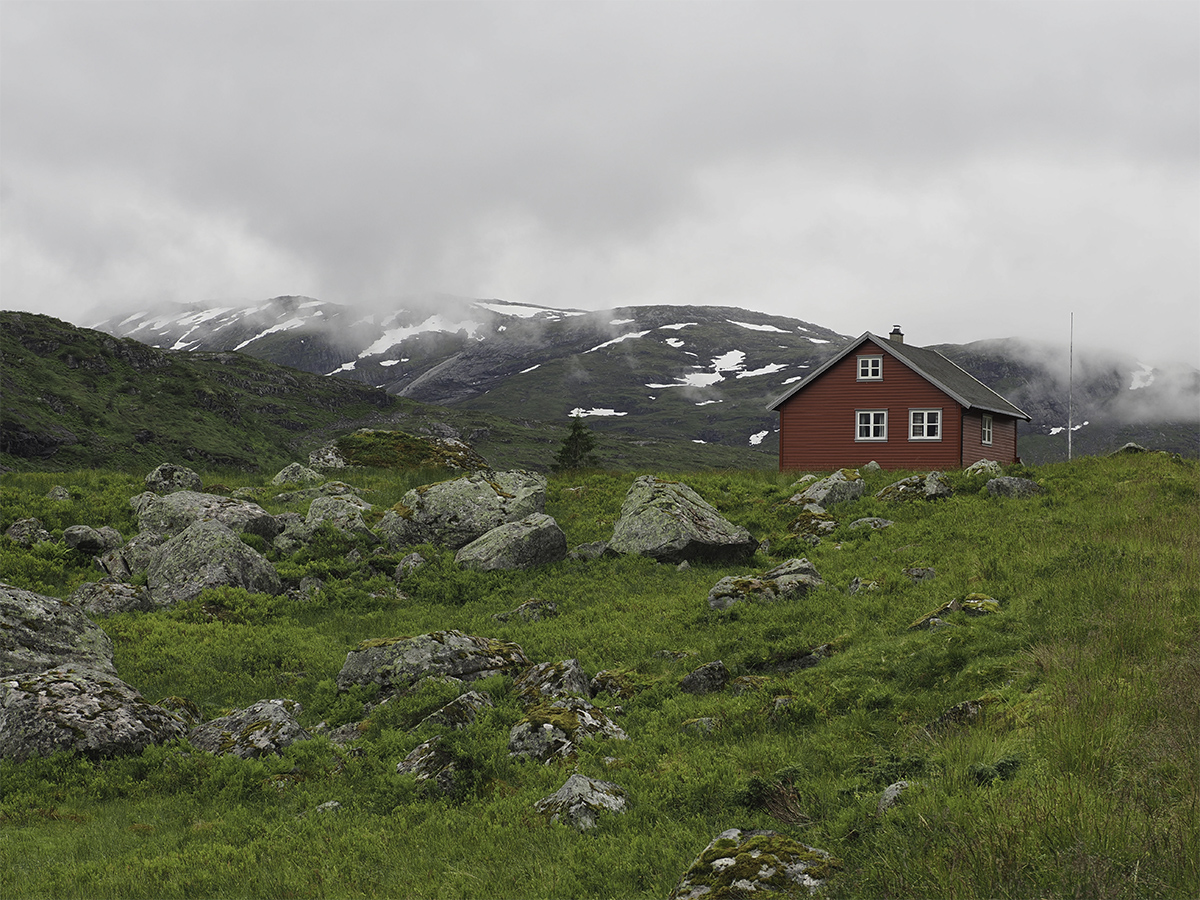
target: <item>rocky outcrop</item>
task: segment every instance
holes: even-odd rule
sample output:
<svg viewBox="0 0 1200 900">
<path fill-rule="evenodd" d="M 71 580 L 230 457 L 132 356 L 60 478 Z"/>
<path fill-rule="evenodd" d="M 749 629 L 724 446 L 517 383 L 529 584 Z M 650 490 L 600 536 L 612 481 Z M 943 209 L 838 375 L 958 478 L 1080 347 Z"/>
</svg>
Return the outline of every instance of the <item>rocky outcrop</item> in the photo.
<svg viewBox="0 0 1200 900">
<path fill-rule="evenodd" d="M 553 518 L 543 513 L 536 513 L 517 521 L 498 526 L 458 550 L 454 562 L 465 567 L 484 571 L 528 569 L 561 561 L 567 557 L 567 544 L 565 534 Z"/>
<path fill-rule="evenodd" d="M 456 730 L 460 730 L 473 725 L 481 710 L 495 706 L 489 692 L 468 691 L 442 707 L 422 720 L 417 727 L 437 725 Z"/>
<path fill-rule="evenodd" d="M 328 523 L 347 536 L 364 538 L 375 544 L 379 539 L 368 527 L 363 519 L 362 512 L 371 508 L 371 504 L 352 496 L 340 497 L 321 496 L 311 502 L 304 524 L 309 533 L 314 532 L 322 523 Z"/>
<path fill-rule="evenodd" d="M 170 537 L 178 534 L 196 522 L 218 522 L 235 533 L 248 533 L 258 535 L 269 541 L 279 533 L 280 528 L 274 517 L 254 503 L 233 498 L 182 490 L 161 497 L 151 493 L 140 494 L 130 501 L 136 512 L 140 532 L 150 532 Z"/>
<path fill-rule="evenodd" d="M 702 695 L 722 690 L 729 681 L 730 675 L 723 661 L 718 660 L 701 666 L 694 670 L 684 677 L 680 683 L 680 689 L 687 693 Z"/>
<path fill-rule="evenodd" d="M 146 490 L 158 494 L 167 494 L 181 490 L 192 491 L 200 491 L 203 483 L 201 477 L 194 471 L 189 468 L 169 463 L 163 463 L 144 478 Z"/>
<path fill-rule="evenodd" d="M 757 576 L 729 576 L 721 579 L 709 592 L 708 604 L 711 609 L 725 609 L 739 602 L 750 601 L 769 602 L 790 597 L 798 599 L 825 583 L 807 558 L 793 558 Z"/>
<path fill-rule="evenodd" d="M 698 856 L 669 896 L 670 900 L 732 900 L 748 897 L 796 897 L 816 892 L 842 864 L 825 851 L 805 845 L 773 831 L 744 831 L 734 828 L 721 833 Z"/>
<path fill-rule="evenodd" d="M 1043 493 L 1044 489 L 1033 480 L 1018 477 L 1004 476 L 990 479 L 985 485 L 985 489 L 989 496 L 994 496 L 1018 498 L 1027 498 Z"/>
<path fill-rule="evenodd" d="M 79 607 L 89 616 L 104 616 L 133 611 L 148 611 L 154 608 L 150 593 L 145 586 L 129 584 L 109 578 L 102 581 L 86 583 L 77 588 L 68 599 L 70 603 Z"/>
<path fill-rule="evenodd" d="M 914 475 L 891 484 L 876 493 L 875 498 L 886 501 L 929 500 L 943 499 L 952 496 L 953 490 L 943 472 L 932 472 L 927 475 Z"/>
<path fill-rule="evenodd" d="M 615 783 L 593 779 L 577 773 L 570 776 L 557 792 L 538 801 L 535 806 L 538 811 L 549 816 L 552 822 L 562 822 L 582 832 L 595 827 L 602 813 L 621 814 L 626 810 L 626 791 Z"/>
<path fill-rule="evenodd" d="M 38 543 L 52 540 L 52 536 L 43 526 L 39 519 L 32 517 L 16 520 L 5 532 L 5 536 L 10 540 L 19 545 L 28 548 Z"/>
<path fill-rule="evenodd" d="M 291 463 L 278 472 L 271 480 L 272 485 L 294 484 L 303 485 L 317 484 L 323 480 L 323 476 L 313 469 L 298 463 Z"/>
<path fill-rule="evenodd" d="M 745 561 L 756 552 L 759 542 L 745 529 L 730 523 L 688 486 L 680 482 L 664 481 L 651 476 L 641 476 L 636 479 L 627 493 L 608 548 L 620 554 L 635 554 L 670 563 L 703 561 L 733 563 Z"/>
<path fill-rule="evenodd" d="M 437 736 L 415 747 L 397 766 L 397 774 L 413 776 L 418 783 L 430 783 L 441 793 L 448 796 L 455 794 L 460 783 L 454 757 L 444 746 L 441 737 Z"/>
<path fill-rule="evenodd" d="M 829 476 L 811 483 L 802 491 L 792 496 L 788 502 L 794 505 L 798 505 L 810 511 L 823 511 L 834 505 L 859 499 L 865 493 L 865 481 L 856 469 L 840 469 Z"/>
<path fill-rule="evenodd" d="M 553 760 L 573 757 L 581 741 L 599 737 L 626 741 L 626 733 L 610 719 L 604 711 L 582 698 L 564 698 L 546 703 L 537 703 L 527 710 L 524 718 L 511 729 L 508 746 L 510 756 L 529 758 L 545 764 Z"/>
<path fill-rule="evenodd" d="M 384 694 L 407 689 L 425 678 L 435 676 L 450 676 L 469 681 L 497 674 L 516 676 L 531 664 L 522 649 L 513 643 L 451 631 L 440 631 L 417 636 L 365 641 L 348 654 L 337 679 L 338 690 L 346 691 L 354 684 L 366 686 L 376 683 Z"/>
<path fill-rule="evenodd" d="M 0 675 L 22 672 L 36 672 L 57 667 L 75 667 L 115 675 L 112 643 L 108 636 L 77 607 L 54 598 L 0 583 Z"/>
<path fill-rule="evenodd" d="M 983 459 L 975 462 L 963 470 L 965 475 L 969 476 L 980 475 L 985 475 L 991 477 L 999 477 L 1002 473 L 1002 469 L 999 463 L 993 460 Z"/>
<path fill-rule="evenodd" d="M 863 529 L 880 530 L 893 526 L 895 524 L 893 521 L 879 517 L 865 517 L 852 521 L 847 527 L 852 530 L 859 530 Z"/>
<path fill-rule="evenodd" d="M 113 578 L 126 580 L 147 570 L 157 550 L 166 540 L 165 536 L 152 532 L 146 532 L 136 535 L 123 545 L 96 558 L 98 565 Z"/>
<path fill-rule="evenodd" d="M 155 551 L 147 570 L 148 584 L 155 603 L 163 606 L 193 599 L 206 589 L 226 586 L 239 587 L 251 592 L 277 594 L 282 593 L 282 584 L 274 568 L 263 556 L 243 542 L 232 530 L 217 521 L 199 521 L 160 545 Z"/>
<path fill-rule="evenodd" d="M 310 739 L 311 735 L 298 725 L 297 718 L 302 708 L 296 701 L 284 699 L 260 700 L 245 709 L 236 710 L 193 728 L 188 735 L 189 742 L 199 749 L 220 755 L 231 755 L 243 758 L 256 758 L 271 754 L 278 755 L 284 748 L 298 741 Z"/>
<path fill-rule="evenodd" d="M 558 605 L 552 601 L 546 601 L 535 598 L 531 598 L 510 611 L 494 614 L 493 619 L 501 622 L 516 618 L 526 622 L 537 622 L 558 616 Z"/>
<path fill-rule="evenodd" d="M 534 473 L 516 471 L 512 472 L 484 472 L 408 491 L 397 505 L 384 516 L 376 530 L 394 548 L 430 543 L 458 550 L 494 528 L 544 511 L 546 487 L 545 477 Z"/>
<path fill-rule="evenodd" d="M 111 673 L 72 667 L 0 676 L 0 757 L 22 760 L 38 756 L 48 756 L 59 751 L 75 751 L 96 759 L 140 752 L 148 746 L 182 736 L 187 731 L 184 723 L 168 711 L 145 701 L 140 693 Z"/>
<path fill-rule="evenodd" d="M 514 686 L 523 704 L 530 704 L 550 699 L 558 699 L 570 696 L 590 698 L 591 694 L 589 681 L 577 659 L 570 659 L 555 663 L 542 663 L 532 666 L 519 677 Z"/>
<path fill-rule="evenodd" d="M 119 532 L 108 526 L 103 526 L 99 530 L 86 525 L 75 525 L 65 528 L 63 534 L 63 541 L 69 549 L 88 554 L 102 554 L 119 547 L 123 544 L 123 539 Z"/>
</svg>

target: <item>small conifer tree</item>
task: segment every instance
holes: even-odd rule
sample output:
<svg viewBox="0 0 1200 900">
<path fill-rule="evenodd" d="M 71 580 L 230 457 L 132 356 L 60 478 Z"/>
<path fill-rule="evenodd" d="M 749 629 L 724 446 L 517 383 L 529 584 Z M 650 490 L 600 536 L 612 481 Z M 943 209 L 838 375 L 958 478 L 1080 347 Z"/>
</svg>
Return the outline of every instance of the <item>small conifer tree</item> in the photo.
<svg viewBox="0 0 1200 900">
<path fill-rule="evenodd" d="M 554 471 L 572 470 L 597 465 L 599 461 L 592 451 L 595 446 L 595 437 L 579 416 L 573 416 L 570 429 L 555 457 Z"/>
</svg>

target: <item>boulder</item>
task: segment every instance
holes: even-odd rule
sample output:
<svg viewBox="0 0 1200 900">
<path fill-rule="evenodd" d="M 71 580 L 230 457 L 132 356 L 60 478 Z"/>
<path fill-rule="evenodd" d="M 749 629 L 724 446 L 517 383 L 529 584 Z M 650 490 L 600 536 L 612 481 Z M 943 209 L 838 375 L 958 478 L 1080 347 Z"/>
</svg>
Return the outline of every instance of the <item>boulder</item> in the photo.
<svg viewBox="0 0 1200 900">
<path fill-rule="evenodd" d="M 425 565 L 427 561 L 421 554 L 414 551 L 402 557 L 393 573 L 393 577 L 397 582 L 401 582 L 410 574 Z"/>
<path fill-rule="evenodd" d="M 565 698 L 545 703 L 536 704 L 526 711 L 525 717 L 511 729 L 508 743 L 510 756 L 530 758 L 545 764 L 557 759 L 569 758 L 575 755 L 578 744 L 584 740 L 601 737 L 617 740 L 627 740 L 627 735 L 601 709 L 581 698 Z"/>
<path fill-rule="evenodd" d="M 953 490 L 943 472 L 932 472 L 927 475 L 915 475 L 895 482 L 876 493 L 875 498 L 886 501 L 927 500 L 943 499 L 952 496 Z"/>
<path fill-rule="evenodd" d="M 880 816 L 884 815 L 888 810 L 897 805 L 902 794 L 910 787 L 910 783 L 906 780 L 902 780 L 889 785 L 884 791 L 877 802 L 876 815 Z"/>
<path fill-rule="evenodd" d="M 47 499 L 58 501 L 66 501 L 70 499 L 70 494 L 69 489 L 62 485 L 56 485 L 49 490 L 46 495 Z"/>
<path fill-rule="evenodd" d="M 535 598 L 531 598 L 512 610 L 493 615 L 493 619 L 501 622 L 516 618 L 526 622 L 538 622 L 558 615 L 558 605 L 552 601 L 545 601 Z"/>
<path fill-rule="evenodd" d="M 123 545 L 107 552 L 97 558 L 98 565 L 113 578 L 126 580 L 147 570 L 157 550 L 167 539 L 162 535 L 151 532 L 142 532 Z"/>
<path fill-rule="evenodd" d="M 485 571 L 528 569 L 561 561 L 567 557 L 567 544 L 565 535 L 554 519 L 543 513 L 536 513 L 517 521 L 497 526 L 457 551 L 454 562 L 467 568 Z"/>
<path fill-rule="evenodd" d="M 376 530 L 394 548 L 429 543 L 458 550 L 496 527 L 545 511 L 546 478 L 534 473 L 514 471 L 510 472 L 480 472 L 464 477 L 408 491 L 397 505 L 385 514 Z"/>
<path fill-rule="evenodd" d="M 882 472 L 882 466 L 876 461 L 873 460 L 860 467 L 860 472 L 867 473 Z"/>
<path fill-rule="evenodd" d="M 278 472 L 272 479 L 271 484 L 275 485 L 290 484 L 317 484 L 323 480 L 323 476 L 313 469 L 298 463 L 291 463 Z"/>
<path fill-rule="evenodd" d="M 269 541 L 279 533 L 279 526 L 274 517 L 255 503 L 219 495 L 199 493 L 188 490 L 180 490 L 161 497 L 153 494 L 143 494 L 130 500 L 138 519 L 139 531 L 160 534 L 168 537 L 177 535 L 196 522 L 218 522 L 234 532 L 255 534 Z"/>
<path fill-rule="evenodd" d="M 708 604 L 711 609 L 725 609 L 738 602 L 753 600 L 765 602 L 771 602 L 786 597 L 801 598 L 814 588 L 825 584 L 807 558 L 792 558 L 757 576 L 729 576 L 721 579 L 708 593 Z"/>
<path fill-rule="evenodd" d="M 232 530 L 217 521 L 199 521 L 163 543 L 156 549 L 147 570 L 148 584 L 155 604 L 168 605 L 193 599 L 206 589 L 225 586 L 238 587 L 254 593 L 282 594 L 282 584 L 273 566 L 263 556 L 243 542 Z"/>
<path fill-rule="evenodd" d="M 314 531 L 323 523 L 328 522 L 339 531 L 350 537 L 360 537 L 369 539 L 371 543 L 376 543 L 379 539 L 368 527 L 362 517 L 363 508 L 370 509 L 371 505 L 355 498 L 321 496 L 311 502 L 304 525 L 310 532 Z"/>
<path fill-rule="evenodd" d="M 608 542 L 604 541 L 596 541 L 577 545 L 567 556 L 574 560 L 590 561 L 599 559 L 606 556 L 617 556 L 618 554 L 609 550 Z"/>
<path fill-rule="evenodd" d="M 49 541 L 53 538 L 37 518 L 31 517 L 15 521 L 5 532 L 5 536 L 18 545 L 28 548 L 38 543 Z"/>
<path fill-rule="evenodd" d="M 145 586 L 124 583 L 110 577 L 102 581 L 82 584 L 68 598 L 69 603 L 77 606 L 90 616 L 104 616 L 133 611 L 148 611 L 154 608 L 150 593 Z"/>
<path fill-rule="evenodd" d="M 1018 477 L 1003 476 L 991 479 L 985 484 L 985 489 L 989 496 L 997 496 L 1019 498 L 1028 498 L 1042 493 L 1044 489 L 1033 480 Z"/>
<path fill-rule="evenodd" d="M 590 683 L 577 659 L 570 659 L 555 663 L 540 663 L 529 668 L 516 681 L 514 686 L 522 703 L 527 705 L 549 699 L 557 699 L 569 696 L 591 698 Z"/>
<path fill-rule="evenodd" d="M 108 526 L 96 529 L 86 525 L 74 525 L 66 528 L 63 533 L 63 540 L 68 548 L 87 554 L 102 554 L 122 546 L 123 540 L 119 532 Z"/>
<path fill-rule="evenodd" d="M 917 619 L 909 626 L 910 630 L 925 627 L 931 628 L 943 624 L 942 616 L 951 612 L 961 611 L 971 616 L 982 616 L 1000 612 L 1000 603 L 992 597 L 978 593 L 971 593 L 962 598 L 956 598 L 946 602 L 936 609 Z"/>
<path fill-rule="evenodd" d="M 582 832 L 594 828 L 601 813 L 621 814 L 626 809 L 626 791 L 615 783 L 598 780 L 577 773 L 570 776 L 557 792 L 538 801 L 534 806 L 538 811 L 549 816 L 552 822 L 562 822 Z"/>
<path fill-rule="evenodd" d="M 493 700 L 489 692 L 468 691 L 442 707 L 422 720 L 417 727 L 429 725 L 438 725 L 455 730 L 461 730 L 473 724 L 481 710 L 495 706 Z"/>
<path fill-rule="evenodd" d="M 1119 448 L 1110 453 L 1110 457 L 1123 454 L 1135 454 L 1148 452 L 1148 448 L 1134 442 L 1127 442 Z"/>
<path fill-rule="evenodd" d="M 620 554 L 647 556 L 660 562 L 705 561 L 728 563 L 744 562 L 754 555 L 759 543 L 748 531 L 727 521 L 692 489 L 683 483 L 659 480 L 653 476 L 640 476 L 634 481 L 625 498 L 608 548 Z"/>
<path fill-rule="evenodd" d="M 669 900 L 730 900 L 747 897 L 796 897 L 815 893 L 842 864 L 827 852 L 801 843 L 773 831 L 744 831 L 734 828 L 720 833 L 697 857 L 669 896 Z"/>
<path fill-rule="evenodd" d="M 915 585 L 920 584 L 926 581 L 932 580 L 936 575 L 935 569 L 931 567 L 905 567 L 901 572 Z"/>
<path fill-rule="evenodd" d="M 718 660 L 699 667 L 691 672 L 683 678 L 680 684 L 680 689 L 690 694 L 706 694 L 721 691 L 729 680 L 729 672 L 723 661 Z"/>
<path fill-rule="evenodd" d="M 801 492 L 796 494 L 789 499 L 789 503 L 801 506 L 812 511 L 824 510 L 833 505 L 855 500 L 864 495 L 865 483 L 858 470 L 844 468 L 810 484 Z"/>
<path fill-rule="evenodd" d="M 437 736 L 417 746 L 397 766 L 397 774 L 413 776 L 418 783 L 430 782 L 443 794 L 448 796 L 454 794 L 459 783 L 456 779 L 457 772 L 453 755 L 443 745 L 442 738 Z"/>
<path fill-rule="evenodd" d="M 200 491 L 203 483 L 201 477 L 194 471 L 185 467 L 164 462 L 145 477 L 146 490 L 158 494 L 167 494 L 177 491 Z"/>
<path fill-rule="evenodd" d="M 148 746 L 183 736 L 187 732 L 184 723 L 168 711 L 145 701 L 139 692 L 119 679 L 110 671 L 61 667 L 38 672 L 11 674 L 0 677 L 0 757 L 21 760 L 39 756 L 44 757 L 59 751 L 76 751 L 94 759 L 139 753 Z"/>
<path fill-rule="evenodd" d="M 879 530 L 890 527 L 895 524 L 893 521 L 878 517 L 864 517 L 856 520 L 850 523 L 847 527 L 852 530 L 859 530 L 864 528 L 868 528 L 872 530 Z"/>
<path fill-rule="evenodd" d="M 77 667 L 115 675 L 112 643 L 108 636 L 77 607 L 54 598 L 0 583 L 0 675 L 22 672 L 37 672 L 57 667 Z"/>
<path fill-rule="evenodd" d="M 197 726 L 189 732 L 188 739 L 196 748 L 220 755 L 231 755 L 243 758 L 256 758 L 270 754 L 278 755 L 284 748 L 298 741 L 313 737 L 299 725 L 296 717 L 301 713 L 301 705 L 295 701 L 284 699 L 260 700 L 245 709 L 235 710 L 226 715 Z"/>
<path fill-rule="evenodd" d="M 818 545 L 823 537 L 835 531 L 837 527 L 837 522 L 831 515 L 815 506 L 808 506 L 790 523 L 789 530 L 812 546 Z"/>
<path fill-rule="evenodd" d="M 516 676 L 531 664 L 522 649 L 513 643 L 451 631 L 440 631 L 413 637 L 403 637 L 365 641 L 348 654 L 337 679 L 338 690 L 345 691 L 355 684 L 366 686 L 376 683 L 384 693 L 405 690 L 426 677 L 450 676 L 470 681 L 496 674 Z"/>
<path fill-rule="evenodd" d="M 990 477 L 999 477 L 1002 473 L 1002 469 L 1000 465 L 997 461 L 985 459 L 981 459 L 964 469 L 964 475 L 972 476 L 975 475 L 986 475 Z"/>
</svg>

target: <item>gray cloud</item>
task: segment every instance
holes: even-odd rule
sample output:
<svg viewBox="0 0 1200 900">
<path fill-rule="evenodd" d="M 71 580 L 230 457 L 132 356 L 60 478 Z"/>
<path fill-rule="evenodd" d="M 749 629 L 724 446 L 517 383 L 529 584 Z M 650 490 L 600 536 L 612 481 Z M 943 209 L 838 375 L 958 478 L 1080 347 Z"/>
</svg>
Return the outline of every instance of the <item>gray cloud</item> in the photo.
<svg viewBox="0 0 1200 900">
<path fill-rule="evenodd" d="M 590 308 L 637 303 L 722 303 L 793 315 L 853 334 L 901 321 L 916 343 L 1065 332 L 1068 311 L 1076 311 L 1077 339 L 1200 362 L 1200 13 L 1192 3 L 383 3 L 5 3 L 0 9 L 1 302 L 78 319 L 89 306 L 170 299 L 250 299 L 290 292 L 382 306 L 434 291 Z"/>
</svg>

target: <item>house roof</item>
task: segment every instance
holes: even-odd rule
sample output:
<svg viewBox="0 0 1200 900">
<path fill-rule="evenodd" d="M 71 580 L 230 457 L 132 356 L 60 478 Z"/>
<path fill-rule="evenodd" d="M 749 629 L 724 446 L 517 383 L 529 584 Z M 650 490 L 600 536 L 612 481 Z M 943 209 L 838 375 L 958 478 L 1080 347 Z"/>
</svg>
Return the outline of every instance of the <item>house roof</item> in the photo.
<svg viewBox="0 0 1200 900">
<path fill-rule="evenodd" d="M 869 340 L 881 347 L 883 351 L 908 367 L 953 398 L 965 408 L 997 413 L 1027 420 L 1031 417 L 953 362 L 934 350 L 913 346 L 866 332 L 836 355 L 810 374 L 794 387 L 768 405 L 768 409 L 775 410 L 794 395 L 819 378 L 822 374 Z"/>
</svg>

